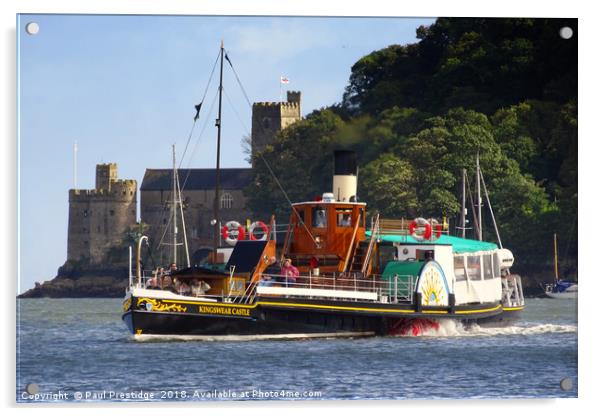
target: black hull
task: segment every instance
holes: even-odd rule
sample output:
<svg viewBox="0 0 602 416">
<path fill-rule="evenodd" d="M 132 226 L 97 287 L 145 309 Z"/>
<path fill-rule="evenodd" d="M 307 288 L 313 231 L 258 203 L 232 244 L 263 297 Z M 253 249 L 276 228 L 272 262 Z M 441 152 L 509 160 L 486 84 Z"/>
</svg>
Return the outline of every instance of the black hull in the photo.
<svg viewBox="0 0 602 416">
<path fill-rule="evenodd" d="M 123 319 L 131 333 L 137 335 L 227 336 L 281 336 L 285 335 L 312 336 L 353 336 L 386 335 L 401 324 L 417 319 L 451 318 L 465 321 L 478 322 L 492 320 L 502 315 L 501 305 L 495 304 L 457 307 L 452 310 L 448 308 L 421 308 L 417 311 L 412 305 L 397 305 L 338 301 L 296 300 L 281 298 L 258 299 L 254 305 L 158 300 L 154 308 L 163 310 L 148 310 L 144 307 L 148 299 L 140 299 L 132 298 L 123 315 Z"/>
</svg>

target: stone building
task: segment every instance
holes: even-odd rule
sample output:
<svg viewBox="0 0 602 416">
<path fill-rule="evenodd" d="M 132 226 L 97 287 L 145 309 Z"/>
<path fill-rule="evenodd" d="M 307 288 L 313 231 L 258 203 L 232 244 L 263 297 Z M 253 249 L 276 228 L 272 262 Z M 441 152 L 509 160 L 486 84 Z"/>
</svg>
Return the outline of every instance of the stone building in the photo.
<svg viewBox="0 0 602 416">
<path fill-rule="evenodd" d="M 86 190 L 78 189 L 70 189 L 69 195 L 68 246 L 67 261 L 83 261 L 95 264 L 102 263 L 108 251 L 122 243 L 128 230 L 136 224 L 137 186 L 136 180 L 122 180 L 118 179 L 117 165 L 113 163 L 96 165 L 96 184 L 95 189 Z"/>
<path fill-rule="evenodd" d="M 213 245 L 213 235 L 214 229 L 212 225 L 215 188 L 215 169 L 178 169 L 178 175 L 182 190 L 183 211 L 191 260 L 193 264 L 203 259 Z M 140 188 L 141 200 L 141 221 L 149 227 L 144 231 L 148 235 L 155 257 L 155 262 L 160 265 L 170 262 L 173 256 L 173 229 L 171 216 L 173 177 L 173 169 L 147 169 Z M 252 152 L 256 152 L 272 141 L 274 137 L 280 130 L 301 119 L 301 92 L 287 91 L 287 102 L 261 102 L 253 104 L 252 119 Z M 246 207 L 246 199 L 242 191 L 252 182 L 252 168 L 220 169 L 220 221 L 223 225 L 230 220 L 234 220 L 244 225 L 249 221 L 261 220 L 267 222 L 267 218 L 253 218 L 251 213 Z M 182 227 L 178 214 L 178 241 L 182 241 Z M 179 246 L 177 250 L 177 259 L 184 259 L 183 247 Z"/>
<path fill-rule="evenodd" d="M 264 148 L 266 144 L 270 143 L 278 132 L 295 122 L 301 119 L 301 92 L 297 91 L 287 91 L 287 102 L 257 102 L 253 104 L 252 119 L 252 153 L 254 154 Z"/>
<path fill-rule="evenodd" d="M 182 187 L 181 196 L 191 262 L 195 263 L 203 259 L 213 244 L 213 234 L 214 230 L 212 225 L 215 190 L 215 169 L 178 169 L 179 181 Z M 173 169 L 147 169 L 140 188 L 141 198 L 141 221 L 148 226 L 145 230 L 158 264 L 165 264 L 172 261 L 173 243 L 173 218 L 172 214 L 173 198 Z M 252 173 L 250 168 L 220 168 L 220 222 L 225 223 L 233 219 L 243 224 L 251 215 L 246 208 L 243 190 L 250 184 Z M 182 242 L 183 227 L 181 223 L 181 214 L 177 211 L 176 220 L 179 235 L 178 242 Z M 182 245 L 177 252 L 178 263 L 183 263 L 185 253 Z"/>
</svg>

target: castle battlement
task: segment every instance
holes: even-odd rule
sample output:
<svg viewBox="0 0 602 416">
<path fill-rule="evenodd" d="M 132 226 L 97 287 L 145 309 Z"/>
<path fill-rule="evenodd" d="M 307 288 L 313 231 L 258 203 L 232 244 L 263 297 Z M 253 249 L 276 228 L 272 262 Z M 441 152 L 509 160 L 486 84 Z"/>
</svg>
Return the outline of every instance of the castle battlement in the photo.
<svg viewBox="0 0 602 416">
<path fill-rule="evenodd" d="M 69 196 L 68 260 L 85 260 L 94 263 L 101 263 L 110 249 L 122 243 L 126 231 L 136 223 L 137 181 L 132 179 L 117 179 L 117 164 L 113 163 L 96 165 L 96 187 L 92 189 L 69 189 Z"/>
</svg>

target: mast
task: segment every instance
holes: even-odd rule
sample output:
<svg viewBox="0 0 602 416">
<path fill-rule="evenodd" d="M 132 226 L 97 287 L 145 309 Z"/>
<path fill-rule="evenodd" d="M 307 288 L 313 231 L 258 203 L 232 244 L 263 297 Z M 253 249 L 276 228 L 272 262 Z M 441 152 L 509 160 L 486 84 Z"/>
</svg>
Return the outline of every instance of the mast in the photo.
<svg viewBox="0 0 602 416">
<path fill-rule="evenodd" d="M 186 226 L 183 210 L 183 206 L 181 189 L 179 179 L 179 174 L 176 177 L 177 182 L 178 200 L 183 232 L 183 242 L 185 250 L 186 260 L 187 267 L 190 268 L 190 260 L 188 243 L 187 239 Z"/>
<path fill-rule="evenodd" d="M 480 171 L 480 174 L 487 203 L 490 213 L 494 228 L 498 242 L 500 248 L 504 248 L 503 247 L 500 235 L 495 218 L 495 217 L 491 203 L 482 171 Z"/>
<path fill-rule="evenodd" d="M 222 100 L 223 84 L 223 71 L 224 49 L 223 41 L 222 39 L 220 49 L 220 79 L 219 90 L 218 113 L 218 117 L 215 124 L 217 128 L 217 140 L 216 175 L 216 182 L 214 204 L 214 263 L 217 263 L 217 251 L 219 243 L 219 236 L 220 224 L 219 220 L 220 180 L 220 161 L 221 139 Z"/>
<path fill-rule="evenodd" d="M 476 176 L 477 198 L 477 219 L 478 225 L 477 223 L 478 240 L 482 242 L 482 204 L 480 180 L 480 172 L 479 153 L 477 153 L 476 164 Z"/>
<path fill-rule="evenodd" d="M 558 234 L 554 233 L 554 260 L 555 278 L 555 282 L 557 283 L 559 279 L 558 270 L 558 264 L 557 245 L 557 235 Z"/>
<path fill-rule="evenodd" d="M 465 238 L 466 226 L 466 178 L 467 172 L 466 174 L 466 169 L 462 169 L 462 201 L 461 222 L 462 238 Z"/>
<path fill-rule="evenodd" d="M 177 210 L 177 200 L 176 196 L 177 190 L 177 181 L 176 177 L 177 173 L 176 166 L 176 161 L 175 144 L 172 145 L 173 167 L 173 178 L 172 201 L 172 210 L 173 232 L 173 258 L 172 262 L 177 265 Z"/>
</svg>

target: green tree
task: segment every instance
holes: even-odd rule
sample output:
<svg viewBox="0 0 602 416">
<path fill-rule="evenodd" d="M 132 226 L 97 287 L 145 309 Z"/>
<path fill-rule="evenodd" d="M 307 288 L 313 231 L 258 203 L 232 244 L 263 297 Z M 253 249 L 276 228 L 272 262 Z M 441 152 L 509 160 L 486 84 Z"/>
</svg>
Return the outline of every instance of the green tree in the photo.
<svg viewBox="0 0 602 416">
<path fill-rule="evenodd" d="M 403 217 L 415 217 L 418 209 L 418 201 L 416 191 L 417 184 L 415 172 L 409 162 L 401 160 L 392 154 L 388 153 L 369 163 L 362 168 L 359 178 L 359 196 L 367 202 L 369 210 L 373 213 L 377 211 L 383 216 L 396 218 Z"/>
</svg>

